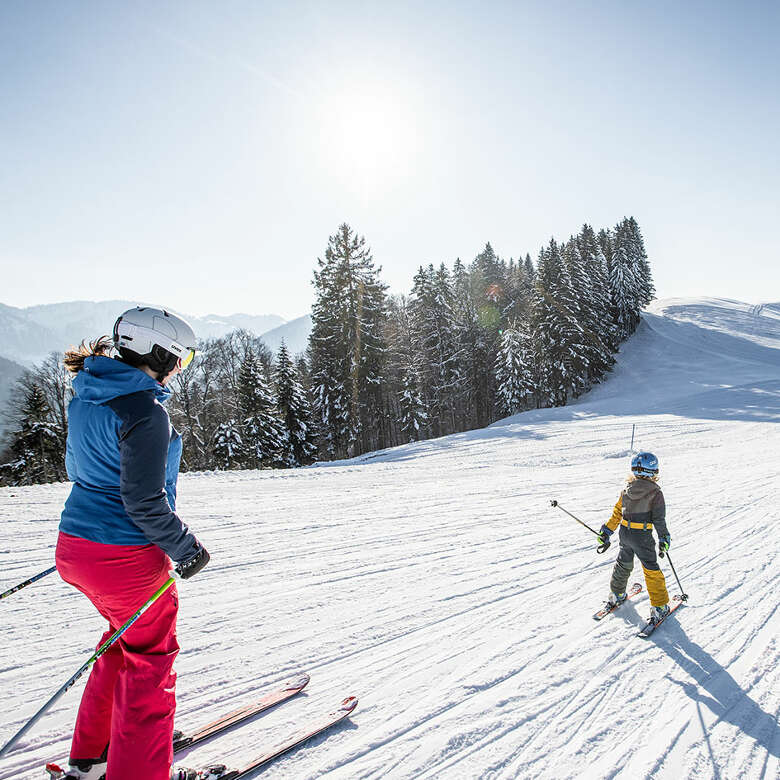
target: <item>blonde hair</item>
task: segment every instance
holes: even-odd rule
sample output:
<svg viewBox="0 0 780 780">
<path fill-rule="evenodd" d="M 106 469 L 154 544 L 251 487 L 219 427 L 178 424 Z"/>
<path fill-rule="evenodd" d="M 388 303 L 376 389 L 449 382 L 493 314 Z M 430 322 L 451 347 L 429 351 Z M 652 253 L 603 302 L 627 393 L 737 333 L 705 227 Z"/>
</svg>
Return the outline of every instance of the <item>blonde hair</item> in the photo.
<svg viewBox="0 0 780 780">
<path fill-rule="evenodd" d="M 113 347 L 113 341 L 110 336 L 105 335 L 89 342 L 85 340 L 77 347 L 73 347 L 65 352 L 64 359 L 64 364 L 67 370 L 72 374 L 76 374 L 84 369 L 84 362 L 87 357 L 96 356 L 107 356 Z"/>
<path fill-rule="evenodd" d="M 630 483 L 638 479 L 643 479 L 657 483 L 659 479 L 659 474 L 654 475 L 650 477 L 639 476 L 632 472 L 630 472 L 627 478 L 627 482 Z"/>
</svg>

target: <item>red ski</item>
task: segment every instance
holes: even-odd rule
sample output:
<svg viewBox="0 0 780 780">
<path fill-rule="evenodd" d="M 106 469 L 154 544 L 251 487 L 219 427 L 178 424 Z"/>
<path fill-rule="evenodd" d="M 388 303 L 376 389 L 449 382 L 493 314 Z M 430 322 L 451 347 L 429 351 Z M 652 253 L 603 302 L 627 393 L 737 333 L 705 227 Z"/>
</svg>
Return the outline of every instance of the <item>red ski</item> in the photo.
<svg viewBox="0 0 780 780">
<path fill-rule="evenodd" d="M 291 734 L 268 749 L 249 763 L 240 768 L 229 769 L 226 765 L 219 764 L 202 769 L 179 768 L 173 771 L 171 780 L 237 780 L 244 777 L 303 743 L 327 730 L 351 715 L 358 703 L 356 697 L 348 697 L 343 701 L 338 709 L 318 719 L 313 720 L 309 725 Z"/>
<path fill-rule="evenodd" d="M 600 620 L 615 610 L 626 601 L 642 591 L 642 586 L 638 583 L 634 583 L 628 592 L 625 600 L 614 605 L 607 601 L 604 607 L 593 615 L 594 620 Z"/>
<path fill-rule="evenodd" d="M 302 691 L 308 685 L 310 678 L 305 672 L 277 689 L 271 691 L 254 701 L 205 724 L 189 735 L 175 729 L 173 736 L 173 748 L 175 753 L 200 743 L 273 707 L 293 697 Z M 49 763 L 45 768 L 52 780 L 58 780 L 64 776 L 65 770 L 55 763 Z"/>
<path fill-rule="evenodd" d="M 257 700 L 222 716 L 202 726 L 190 734 L 174 731 L 173 740 L 173 746 L 175 754 L 185 748 L 193 746 L 226 730 L 297 695 L 306 687 L 310 679 L 309 674 L 303 673 L 281 687 L 266 694 Z"/>
</svg>

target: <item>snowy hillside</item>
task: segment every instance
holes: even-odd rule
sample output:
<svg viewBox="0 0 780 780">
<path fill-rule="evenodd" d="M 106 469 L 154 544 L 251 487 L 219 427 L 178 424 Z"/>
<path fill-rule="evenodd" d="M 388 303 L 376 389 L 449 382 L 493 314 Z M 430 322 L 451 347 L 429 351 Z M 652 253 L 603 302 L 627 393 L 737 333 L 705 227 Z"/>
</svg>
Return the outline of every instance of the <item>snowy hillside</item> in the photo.
<svg viewBox="0 0 780 780">
<path fill-rule="evenodd" d="M 181 588 L 178 726 L 186 729 L 236 706 L 303 669 L 312 674 L 303 695 L 180 758 L 184 765 L 249 758 L 296 724 L 354 693 L 361 702 L 350 720 L 266 769 L 263 778 L 669 778 L 777 778 L 780 774 L 780 616 L 776 586 L 780 545 L 777 479 L 780 447 L 780 304 L 755 307 L 724 300 L 703 299 L 656 302 L 622 352 L 609 380 L 571 407 L 520 414 L 484 429 L 303 470 L 184 475 L 180 483 L 180 510 L 213 554 L 209 568 Z M 636 425 L 635 447 L 650 449 L 660 457 L 674 562 L 690 600 L 647 641 L 634 636 L 650 607 L 644 594 L 597 624 L 591 616 L 605 596 L 617 546 L 597 556 L 592 535 L 549 503 L 552 498 L 595 527 L 607 519 L 628 471 L 632 425 Z M 53 575 L 0 604 L 0 744 L 10 736 L 89 654 L 103 627 L 86 600 Z M 0 589 L 51 565 L 58 515 L 69 486 L 0 489 Z M 0 764 L 0 778 L 39 779 L 45 760 L 64 760 L 81 688 L 79 682 Z M 667 563 L 662 563 L 671 592 L 678 591 Z M 638 564 L 631 581 L 643 582 Z"/>
</svg>

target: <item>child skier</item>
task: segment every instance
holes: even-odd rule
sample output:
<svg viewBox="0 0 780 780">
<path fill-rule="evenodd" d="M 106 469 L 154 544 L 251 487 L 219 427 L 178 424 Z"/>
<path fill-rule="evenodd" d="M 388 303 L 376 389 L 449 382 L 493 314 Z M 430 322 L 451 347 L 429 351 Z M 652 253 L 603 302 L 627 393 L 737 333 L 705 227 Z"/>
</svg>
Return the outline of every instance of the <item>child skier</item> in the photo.
<svg viewBox="0 0 780 780">
<path fill-rule="evenodd" d="M 601 527 L 598 537 L 601 543 L 608 545 L 610 537 L 620 523 L 620 550 L 611 576 L 609 604 L 617 604 L 626 599 L 626 586 L 634 564 L 634 554 L 638 557 L 642 565 L 651 604 L 650 622 L 657 623 L 669 612 L 669 599 L 664 576 L 658 565 L 652 531 L 654 527 L 658 535 L 658 552 L 664 552 L 669 549 L 671 540 L 665 520 L 665 503 L 662 491 L 657 482 L 659 473 L 658 460 L 651 452 L 641 452 L 633 457 L 631 464 L 632 473 L 614 508 L 611 518 Z"/>
<path fill-rule="evenodd" d="M 73 486 L 62 513 L 55 560 L 61 577 L 86 595 L 110 625 L 100 642 L 107 640 L 168 578 L 173 559 L 180 578 L 192 577 L 210 561 L 208 553 L 174 511 L 181 442 L 162 405 L 172 394 L 166 385 L 195 355 L 195 334 L 185 321 L 161 309 L 142 307 L 124 312 L 115 323 L 113 343 L 118 359 L 110 358 L 111 341 L 106 337 L 66 353 L 65 364 L 74 375 L 75 396 L 70 405 L 66 465 Z M 176 638 L 177 593 L 175 584 L 96 662 L 83 693 L 71 745 L 68 780 L 170 780 L 176 673 L 171 669 L 179 648 Z"/>
</svg>

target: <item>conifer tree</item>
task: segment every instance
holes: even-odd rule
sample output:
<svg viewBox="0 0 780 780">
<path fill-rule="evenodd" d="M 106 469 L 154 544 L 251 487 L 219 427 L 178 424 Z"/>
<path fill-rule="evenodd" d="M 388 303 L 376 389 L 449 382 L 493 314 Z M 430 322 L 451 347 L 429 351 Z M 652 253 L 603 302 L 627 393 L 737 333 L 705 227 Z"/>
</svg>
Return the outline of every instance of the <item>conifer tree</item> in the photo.
<svg viewBox="0 0 780 780">
<path fill-rule="evenodd" d="M 240 368 L 238 394 L 242 420 L 243 462 L 246 467 L 255 469 L 271 466 L 279 462 L 286 447 L 285 435 L 280 422 L 276 415 L 274 404 L 263 369 L 253 351 L 249 350 L 246 355 Z"/>
<path fill-rule="evenodd" d="M 403 441 L 408 442 L 417 441 L 425 437 L 428 420 L 428 415 L 425 407 L 425 403 L 420 393 L 417 380 L 413 370 L 409 367 L 403 376 L 403 383 L 399 400 L 400 419 L 399 423 Z"/>
<path fill-rule="evenodd" d="M 53 419 L 43 391 L 38 383 L 33 382 L 27 389 L 20 412 L 18 429 L 12 434 L 8 454 L 11 461 L 2 467 L 2 479 L 10 484 L 21 485 L 38 484 L 63 480 L 65 476 L 62 430 Z"/>
<path fill-rule="evenodd" d="M 212 453 L 216 468 L 222 470 L 229 470 L 241 467 L 245 461 L 246 453 L 239 424 L 236 420 L 231 418 L 218 424 L 214 433 L 212 449 Z"/>
<path fill-rule="evenodd" d="M 612 265 L 610 283 L 612 302 L 619 339 L 624 340 L 634 332 L 639 321 L 639 313 L 641 308 L 639 286 L 635 273 L 635 268 L 632 237 L 628 234 L 625 222 L 616 227 L 612 244 Z"/>
<path fill-rule="evenodd" d="M 534 390 L 532 371 L 532 359 L 528 334 L 523 332 L 517 323 L 513 323 L 502 331 L 500 345 L 495 365 L 497 386 L 497 408 L 502 415 L 512 415 L 526 408 Z"/>
<path fill-rule="evenodd" d="M 640 306 L 647 306 L 655 297 L 655 289 L 642 235 L 637 220 L 633 216 L 625 220 L 625 229 L 631 248 L 634 275 L 638 284 L 637 296 Z"/>
<path fill-rule="evenodd" d="M 409 308 L 412 339 L 418 354 L 416 377 L 420 384 L 419 389 L 429 411 L 436 435 L 451 432 L 455 428 L 453 391 L 460 380 L 456 360 L 457 346 L 454 331 L 453 294 L 451 282 L 446 266 L 442 264 L 437 272 L 431 264 L 425 269 L 421 267 L 415 277 Z"/>
<path fill-rule="evenodd" d="M 565 405 L 570 394 L 576 394 L 582 386 L 582 372 L 587 369 L 587 359 L 584 354 L 583 331 L 576 317 L 577 308 L 568 272 L 562 259 L 559 245 L 553 238 L 546 249 L 542 250 L 537 268 L 535 305 L 533 315 L 533 326 L 541 363 L 541 392 L 543 403 L 558 406 Z"/>
<path fill-rule="evenodd" d="M 297 371 L 291 360 L 285 344 L 282 340 L 276 359 L 276 365 L 274 377 L 276 388 L 276 405 L 280 414 L 283 431 L 283 445 L 282 460 L 289 467 L 305 465 L 313 462 L 316 446 L 312 421 L 312 411 L 304 390 L 298 378 Z"/>
<path fill-rule="evenodd" d="M 314 390 L 316 412 L 321 427 L 323 454 L 327 457 L 349 457 L 372 448 L 385 447 L 386 431 L 382 387 L 386 347 L 382 338 L 386 313 L 385 287 L 380 281 L 370 252 L 363 237 L 358 237 L 347 224 L 342 224 L 336 235 L 330 237 L 324 260 L 319 259 L 314 281 L 317 294 L 312 315 L 312 331 L 310 339 L 311 379 Z"/>
<path fill-rule="evenodd" d="M 608 269 L 601 244 L 591 226 L 584 224 L 578 237 L 578 245 L 590 284 L 592 307 L 593 313 L 596 318 L 595 333 L 601 350 L 596 360 L 597 374 L 600 363 L 603 371 L 609 370 L 614 363 L 613 353 L 617 350 L 617 332 L 614 322 Z"/>
</svg>

